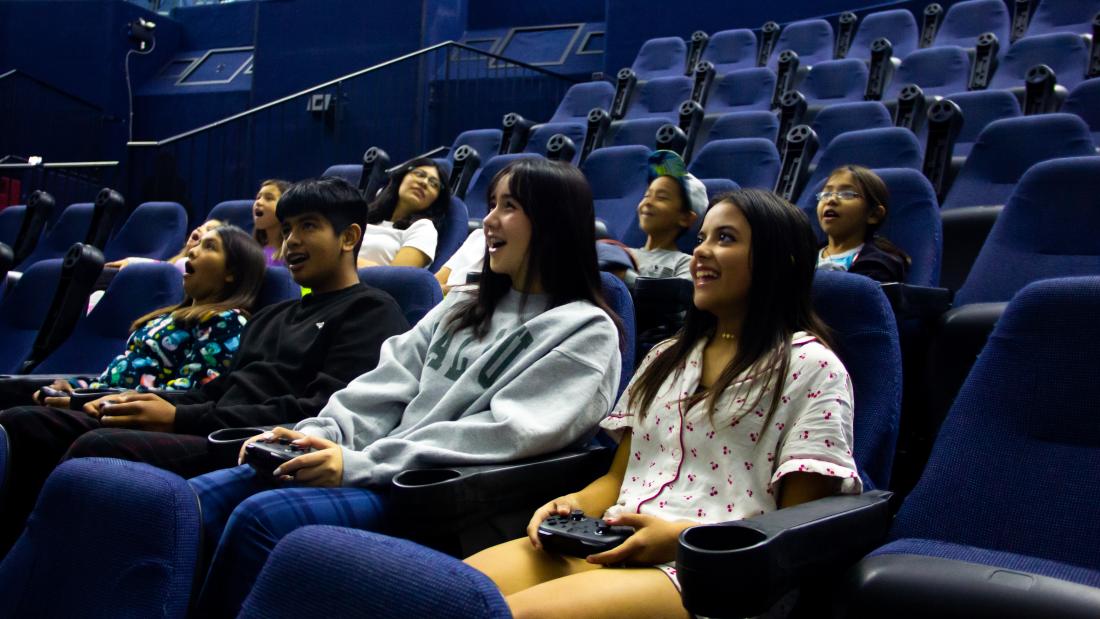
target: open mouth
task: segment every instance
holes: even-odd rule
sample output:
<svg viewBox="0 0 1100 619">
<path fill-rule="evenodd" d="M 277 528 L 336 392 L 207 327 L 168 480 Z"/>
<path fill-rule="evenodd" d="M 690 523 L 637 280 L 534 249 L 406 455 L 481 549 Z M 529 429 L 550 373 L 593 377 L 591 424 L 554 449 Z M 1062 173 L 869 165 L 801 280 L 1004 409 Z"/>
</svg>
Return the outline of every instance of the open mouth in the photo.
<svg viewBox="0 0 1100 619">
<path fill-rule="evenodd" d="M 194 275 L 195 271 L 193 264 L 190 260 L 184 260 L 184 276 L 190 275 Z"/>
<path fill-rule="evenodd" d="M 263 208 L 258 207 L 253 209 L 253 217 L 258 219 L 263 217 L 264 213 L 264 212 Z"/>
<path fill-rule="evenodd" d="M 494 253 L 507 244 L 505 240 L 492 236 L 487 236 L 486 239 L 488 250 L 490 254 Z"/>
<path fill-rule="evenodd" d="M 294 252 L 286 255 L 284 260 L 288 268 L 293 271 L 301 267 L 304 262 L 308 260 L 308 255 L 300 252 Z"/>
<path fill-rule="evenodd" d="M 822 219 L 827 220 L 831 220 L 840 216 L 835 210 L 836 209 L 828 208 L 822 212 Z"/>
<path fill-rule="evenodd" d="M 696 286 L 702 286 L 719 278 L 720 274 L 712 269 L 700 267 L 695 270 L 694 277 L 694 282 Z"/>
</svg>

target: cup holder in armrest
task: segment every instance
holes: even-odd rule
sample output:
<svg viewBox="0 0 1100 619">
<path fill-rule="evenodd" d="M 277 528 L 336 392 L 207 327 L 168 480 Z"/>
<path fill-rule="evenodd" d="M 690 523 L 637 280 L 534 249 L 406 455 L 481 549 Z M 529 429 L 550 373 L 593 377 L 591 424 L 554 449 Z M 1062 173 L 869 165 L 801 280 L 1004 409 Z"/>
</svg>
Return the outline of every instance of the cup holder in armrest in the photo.
<svg viewBox="0 0 1100 619">
<path fill-rule="evenodd" d="M 725 552 L 746 550 L 758 545 L 767 540 L 768 536 L 765 532 L 746 526 L 749 523 L 740 523 L 736 526 L 730 525 L 711 525 L 694 527 L 685 531 L 682 540 L 684 545 L 692 548 L 698 552 Z"/>
<path fill-rule="evenodd" d="M 393 478 L 393 484 L 398 487 L 402 488 L 423 487 L 455 479 L 463 475 L 460 471 L 453 469 L 439 468 L 441 469 L 427 469 L 407 470 L 400 473 Z"/>
</svg>

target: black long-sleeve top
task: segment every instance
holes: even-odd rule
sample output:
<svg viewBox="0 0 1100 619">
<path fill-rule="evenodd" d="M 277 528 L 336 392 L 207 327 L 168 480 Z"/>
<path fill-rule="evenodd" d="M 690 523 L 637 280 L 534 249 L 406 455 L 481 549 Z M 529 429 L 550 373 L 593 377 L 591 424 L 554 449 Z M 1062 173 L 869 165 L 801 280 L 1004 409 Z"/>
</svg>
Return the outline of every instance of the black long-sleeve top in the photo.
<svg viewBox="0 0 1100 619">
<path fill-rule="evenodd" d="M 174 430 L 179 433 L 201 435 L 223 428 L 293 423 L 318 414 L 333 393 L 355 378 L 376 367 L 382 342 L 391 336 L 406 331 L 409 326 L 395 300 L 385 293 L 361 284 L 340 290 L 279 303 L 258 312 L 248 324 L 230 371 L 203 386 L 199 391 L 170 397 L 176 408 Z"/>
</svg>

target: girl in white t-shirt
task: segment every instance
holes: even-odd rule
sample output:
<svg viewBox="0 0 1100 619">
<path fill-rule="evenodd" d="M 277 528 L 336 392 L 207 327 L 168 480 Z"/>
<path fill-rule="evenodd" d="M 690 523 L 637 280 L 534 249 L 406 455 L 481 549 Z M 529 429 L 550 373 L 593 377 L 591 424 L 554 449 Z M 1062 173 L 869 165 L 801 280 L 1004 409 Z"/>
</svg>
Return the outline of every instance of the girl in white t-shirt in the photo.
<svg viewBox="0 0 1100 619">
<path fill-rule="evenodd" d="M 629 387 L 602 426 L 621 439 L 609 472 L 577 492 L 552 500 L 536 511 L 528 526 L 529 537 L 488 548 L 466 561 L 489 576 L 500 588 L 516 617 L 535 609 L 548 616 L 589 617 L 688 617 L 680 598 L 674 564 L 679 534 L 690 526 L 746 518 L 841 492 L 860 493 L 861 484 L 852 455 L 852 388 L 846 370 L 823 339 L 827 331 L 812 309 L 810 297 L 816 254 L 814 235 L 800 210 L 773 193 L 743 189 L 719 197 L 705 214 L 691 266 L 695 294 L 683 328 L 676 337 L 655 347 L 640 366 Z M 573 508 L 637 530 L 624 543 L 611 550 L 582 559 L 552 555 L 541 548 L 536 531 L 540 523 L 552 514 L 568 515 Z"/>
<path fill-rule="evenodd" d="M 436 161 L 426 158 L 415 158 L 394 173 L 387 184 L 370 205 L 366 228 L 359 254 L 359 266 L 402 266 L 427 267 L 434 260 L 439 234 L 445 219 L 450 199 L 445 170 Z"/>
</svg>

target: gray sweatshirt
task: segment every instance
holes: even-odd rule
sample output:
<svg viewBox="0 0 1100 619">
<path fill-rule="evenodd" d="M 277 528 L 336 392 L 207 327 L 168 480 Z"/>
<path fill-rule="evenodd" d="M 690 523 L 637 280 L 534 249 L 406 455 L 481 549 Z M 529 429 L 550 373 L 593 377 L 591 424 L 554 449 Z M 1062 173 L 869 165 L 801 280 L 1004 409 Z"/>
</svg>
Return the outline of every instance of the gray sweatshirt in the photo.
<svg viewBox="0 0 1100 619">
<path fill-rule="evenodd" d="M 377 367 L 334 394 L 319 416 L 301 421 L 295 430 L 331 440 L 343 446 L 343 486 L 383 485 L 399 472 L 411 468 L 498 463 L 553 452 L 589 438 L 613 405 L 621 369 L 617 330 L 607 314 L 588 302 L 574 302 L 545 311 L 547 298 L 531 294 L 521 314 L 519 293 L 511 290 L 498 304 L 485 339 L 478 340 L 470 329 L 454 333 L 448 321 L 456 304 L 469 302 L 473 293 L 457 288 L 409 331 L 384 341 Z"/>
</svg>

